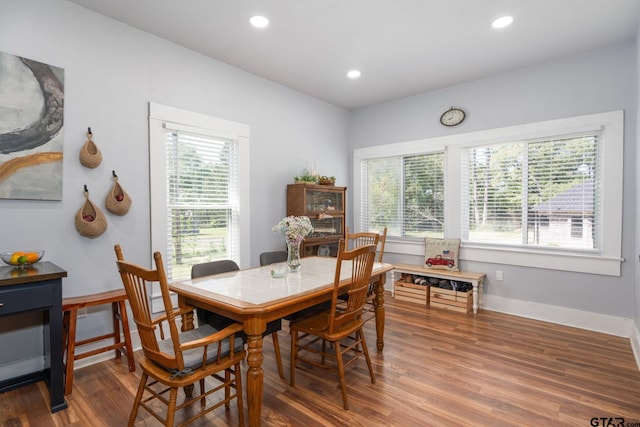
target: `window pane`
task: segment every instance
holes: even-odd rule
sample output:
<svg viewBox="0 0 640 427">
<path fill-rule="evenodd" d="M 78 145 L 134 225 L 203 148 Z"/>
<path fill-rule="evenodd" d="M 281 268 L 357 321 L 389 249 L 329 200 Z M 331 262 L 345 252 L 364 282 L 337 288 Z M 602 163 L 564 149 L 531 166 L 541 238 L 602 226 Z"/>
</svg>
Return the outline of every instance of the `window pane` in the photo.
<svg viewBox="0 0 640 427">
<path fill-rule="evenodd" d="M 467 165 L 462 169 L 468 173 L 467 180 L 468 234 L 466 238 L 471 241 L 512 244 L 522 242 L 522 170 L 523 144 L 504 144 L 481 147 L 476 147 L 468 150 Z"/>
<path fill-rule="evenodd" d="M 361 230 L 380 231 L 387 226 L 389 236 L 410 237 L 444 237 L 444 183 L 443 168 L 444 152 L 403 157 L 392 157 L 367 160 L 362 162 L 363 191 L 361 201 Z"/>
<path fill-rule="evenodd" d="M 235 143 L 231 141 L 179 132 L 169 132 L 167 136 L 167 162 L 168 214 L 167 231 L 170 244 L 166 261 L 168 273 L 171 280 L 188 279 L 193 264 L 219 259 L 233 259 L 237 257 L 233 249 L 237 247 L 238 232 L 235 228 L 237 222 L 237 207 L 233 203 L 237 198 L 236 178 L 233 172 L 236 168 Z"/>
<path fill-rule="evenodd" d="M 404 214 L 405 236 L 416 237 L 444 237 L 444 198 L 443 153 L 435 153 L 408 157 L 404 157 Z"/>
<path fill-rule="evenodd" d="M 465 186 L 463 205 L 467 213 L 465 241 L 520 245 L 535 245 L 560 248 L 596 249 L 595 225 L 598 190 L 594 183 L 598 182 L 598 139 L 596 134 L 539 141 L 492 145 L 468 149 L 463 170 Z"/>
<path fill-rule="evenodd" d="M 538 142 L 529 144 L 528 196 L 529 200 L 528 233 L 528 242 L 535 245 L 592 249 L 596 248 L 595 227 L 596 186 L 594 185 L 597 169 L 597 138 L 593 135 L 580 137 Z"/>
<path fill-rule="evenodd" d="M 361 229 L 365 231 L 382 230 L 386 225 L 389 235 L 401 236 L 401 187 L 402 183 L 401 176 L 401 157 L 368 160 L 362 163 L 363 171 L 362 176 L 364 181 L 362 186 L 363 190 L 361 202 Z"/>
</svg>

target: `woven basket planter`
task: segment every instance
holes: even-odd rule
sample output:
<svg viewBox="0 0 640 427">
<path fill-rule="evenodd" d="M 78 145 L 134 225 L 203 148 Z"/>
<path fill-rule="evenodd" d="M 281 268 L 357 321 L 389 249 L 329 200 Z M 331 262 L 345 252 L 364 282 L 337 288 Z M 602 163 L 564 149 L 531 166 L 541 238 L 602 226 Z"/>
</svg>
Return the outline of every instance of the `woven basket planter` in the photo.
<svg viewBox="0 0 640 427">
<path fill-rule="evenodd" d="M 105 200 L 105 207 L 110 213 L 121 216 L 125 215 L 129 211 L 132 201 L 128 194 L 119 183 L 117 175 L 113 172 L 114 185 L 108 193 Z"/>
<path fill-rule="evenodd" d="M 79 156 L 80 162 L 83 166 L 90 168 L 95 168 L 100 165 L 102 159 L 102 155 L 97 145 L 93 142 L 92 137 L 91 129 L 89 128 L 87 135 L 88 138 L 84 145 L 81 148 Z"/>
<path fill-rule="evenodd" d="M 89 198 L 88 191 L 85 191 L 85 201 L 75 216 L 75 227 L 82 236 L 90 238 L 95 238 L 103 234 L 107 228 L 107 222 L 104 214 Z"/>
</svg>

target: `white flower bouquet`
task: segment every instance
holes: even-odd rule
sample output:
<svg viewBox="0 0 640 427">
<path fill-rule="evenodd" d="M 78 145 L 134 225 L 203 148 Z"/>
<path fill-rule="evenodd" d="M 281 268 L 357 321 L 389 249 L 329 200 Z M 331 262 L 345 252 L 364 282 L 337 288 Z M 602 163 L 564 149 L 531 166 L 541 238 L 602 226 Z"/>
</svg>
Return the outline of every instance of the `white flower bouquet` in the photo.
<svg viewBox="0 0 640 427">
<path fill-rule="evenodd" d="M 313 231 L 313 227 L 309 218 L 305 216 L 287 216 L 280 221 L 277 225 L 272 228 L 272 230 L 280 233 L 288 243 L 298 244 L 308 235 Z"/>
</svg>

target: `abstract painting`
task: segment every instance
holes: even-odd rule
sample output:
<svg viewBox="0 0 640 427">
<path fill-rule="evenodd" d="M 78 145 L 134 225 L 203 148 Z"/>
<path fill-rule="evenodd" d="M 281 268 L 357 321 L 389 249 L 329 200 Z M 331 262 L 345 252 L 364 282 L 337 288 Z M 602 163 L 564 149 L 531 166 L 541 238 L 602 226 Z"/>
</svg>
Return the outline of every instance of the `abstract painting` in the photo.
<svg viewBox="0 0 640 427">
<path fill-rule="evenodd" d="M 25 58 L 0 52 L 0 198 L 5 199 L 62 200 L 62 183 L 64 87 L 64 69 Z"/>
</svg>

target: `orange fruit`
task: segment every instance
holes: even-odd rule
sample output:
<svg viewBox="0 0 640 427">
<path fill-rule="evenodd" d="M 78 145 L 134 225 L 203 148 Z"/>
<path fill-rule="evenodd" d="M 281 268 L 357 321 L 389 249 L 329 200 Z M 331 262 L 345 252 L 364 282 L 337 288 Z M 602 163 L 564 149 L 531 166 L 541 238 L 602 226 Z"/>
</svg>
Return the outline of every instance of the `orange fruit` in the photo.
<svg viewBox="0 0 640 427">
<path fill-rule="evenodd" d="M 26 261 L 30 263 L 33 263 L 37 261 L 39 256 L 39 254 L 35 252 L 29 252 L 25 255 L 26 257 Z"/>
</svg>

